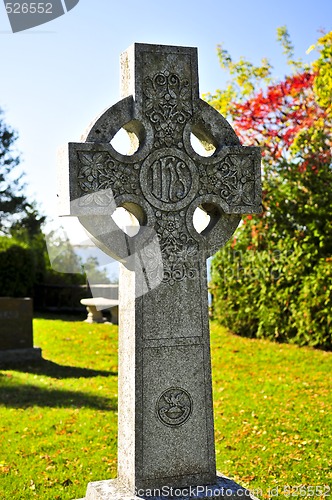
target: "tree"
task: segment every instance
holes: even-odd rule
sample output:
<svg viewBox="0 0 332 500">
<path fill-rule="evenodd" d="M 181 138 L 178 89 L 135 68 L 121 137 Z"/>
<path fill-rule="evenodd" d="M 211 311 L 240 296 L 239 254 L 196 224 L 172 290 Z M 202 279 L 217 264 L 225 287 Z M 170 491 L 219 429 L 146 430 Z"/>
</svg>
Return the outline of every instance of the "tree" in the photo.
<svg viewBox="0 0 332 500">
<path fill-rule="evenodd" d="M 46 216 L 42 216 L 39 212 L 36 206 L 36 203 L 26 203 L 24 211 L 21 215 L 20 220 L 14 221 L 9 229 L 9 236 L 15 240 L 29 247 L 33 253 L 35 266 L 35 283 L 42 283 L 45 279 L 49 260 L 48 258 L 47 249 L 43 227 L 46 221 Z"/>
<path fill-rule="evenodd" d="M 14 146 L 17 139 L 17 134 L 5 122 L 3 118 L 3 113 L 0 109 L 0 234 L 8 234 L 11 224 L 18 220 L 23 215 L 27 205 L 27 200 L 24 194 L 24 184 L 22 178 L 23 174 L 18 172 L 17 168 L 20 162 L 19 156 L 15 151 Z"/>
<path fill-rule="evenodd" d="M 207 96 L 208 100 L 231 119 L 234 127 L 244 144 L 257 144 L 261 146 L 263 159 L 263 214 L 256 216 L 247 216 L 230 245 L 215 256 L 212 271 L 212 287 L 215 317 L 239 333 L 251 336 L 261 336 L 298 343 L 331 347 L 332 297 L 331 263 L 332 237 L 332 189 L 331 148 L 332 110 L 331 106 L 332 86 L 331 64 L 332 60 L 332 33 L 324 35 L 310 50 L 317 49 L 320 55 L 310 67 L 294 59 L 294 50 L 285 27 L 278 29 L 278 36 L 293 72 L 281 81 L 272 81 L 270 64 L 264 59 L 261 67 L 256 67 L 242 60 L 235 64 L 226 51 L 219 47 L 219 55 L 224 66 L 230 70 L 233 79 L 226 91 Z"/>
<path fill-rule="evenodd" d="M 1 285 L 0 290 L 0 296 L 22 297 L 31 296 L 33 292 L 33 286 L 35 281 L 36 271 L 34 255 L 33 251 L 25 244 L 12 238 L 0 236 L 0 281 Z"/>
<path fill-rule="evenodd" d="M 15 143 L 18 136 L 4 121 L 2 113 L 0 109 L 0 236 L 2 235 L 3 246 L 2 255 L 4 261 L 10 259 L 12 255 L 27 254 L 34 261 L 30 267 L 33 269 L 34 283 L 43 281 L 46 270 L 47 257 L 46 246 L 42 228 L 47 218 L 38 212 L 36 203 L 28 201 L 25 194 L 25 184 L 23 180 L 24 174 L 19 171 L 20 158 L 15 149 Z M 27 266 L 21 258 L 16 258 L 15 265 L 7 266 L 3 263 L 1 275 L 4 279 L 4 274 L 8 275 L 10 269 L 17 276 L 26 274 L 26 281 L 31 281 L 31 272 L 26 273 Z M 10 292 L 14 294 L 21 293 L 23 282 L 18 288 L 16 279 L 16 290 Z M 9 293 L 9 288 L 3 279 L 3 287 L 2 294 Z M 32 294 L 32 286 L 25 288 Z"/>
</svg>

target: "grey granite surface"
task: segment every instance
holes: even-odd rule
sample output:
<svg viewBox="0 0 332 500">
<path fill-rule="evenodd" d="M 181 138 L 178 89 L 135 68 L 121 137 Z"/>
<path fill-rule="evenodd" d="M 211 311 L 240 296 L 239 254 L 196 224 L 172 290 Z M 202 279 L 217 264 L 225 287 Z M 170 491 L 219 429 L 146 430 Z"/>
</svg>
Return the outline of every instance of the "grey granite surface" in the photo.
<svg viewBox="0 0 332 500">
<path fill-rule="evenodd" d="M 118 480 L 109 480 L 93 482 L 89 483 L 87 490 L 87 494 L 85 498 L 80 500 L 159 500 L 188 500 L 192 499 L 203 500 L 216 500 L 219 498 L 227 498 L 231 500 L 239 499 L 258 500 L 248 489 L 242 487 L 230 479 L 218 473 L 214 484 L 206 486 L 193 486 L 183 489 L 179 489 L 165 486 L 161 489 L 141 491 L 137 489 L 134 494 L 119 484 Z"/>
<path fill-rule="evenodd" d="M 64 151 L 60 171 L 61 189 L 60 193 L 63 215 L 76 215 L 99 247 L 121 263 L 119 294 L 119 391 L 118 482 L 89 485 L 86 499 L 112 498 L 118 495 L 117 484 L 121 484 L 129 490 L 161 488 L 165 485 L 180 488 L 214 483 L 216 478 L 206 268 L 206 259 L 227 242 L 239 224 L 242 214 L 259 212 L 261 208 L 260 151 L 258 147 L 243 147 L 228 122 L 215 110 L 199 98 L 196 48 L 135 44 L 122 55 L 122 99 L 99 117 L 79 143 L 70 143 Z M 136 217 L 140 225 L 138 234 L 130 237 L 118 227 L 111 216 L 117 207 L 124 207 Z M 132 138 L 132 149 L 129 155 L 119 154 L 109 142 L 122 126 Z M 196 231 L 193 221 L 194 212 L 199 206 L 211 217 L 208 226 L 200 233 Z M 207 156 L 197 153 L 191 144 L 191 133 L 200 140 Z M 110 487 L 109 498 L 101 491 Z"/>
</svg>

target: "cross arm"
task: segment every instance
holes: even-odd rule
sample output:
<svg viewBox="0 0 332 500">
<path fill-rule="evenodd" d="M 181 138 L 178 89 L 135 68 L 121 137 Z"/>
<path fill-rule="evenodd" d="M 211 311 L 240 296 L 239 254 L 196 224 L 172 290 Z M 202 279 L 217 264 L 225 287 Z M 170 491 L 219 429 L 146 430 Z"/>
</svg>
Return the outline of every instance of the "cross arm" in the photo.
<svg viewBox="0 0 332 500">
<path fill-rule="evenodd" d="M 86 143 L 70 143 L 61 153 L 59 174 L 60 202 L 61 215 L 77 216 L 82 224 L 88 232 L 92 240 L 98 242 L 98 246 L 106 253 L 125 264 L 135 252 L 135 240 L 123 232 L 112 219 L 112 215 L 118 206 L 126 206 L 129 202 L 133 213 L 133 207 L 139 207 L 139 203 L 135 204 L 136 198 L 140 191 L 138 180 L 137 164 L 129 157 L 117 153 L 110 144 L 94 143 L 84 142 Z M 144 214 L 137 209 L 135 214 L 140 223 L 144 225 Z"/>
<path fill-rule="evenodd" d="M 199 163 L 200 184 L 199 195 L 207 197 L 207 202 L 209 195 L 216 195 L 220 200 L 220 206 L 227 214 L 244 214 L 257 213 L 261 212 L 261 153 L 259 147 L 246 147 L 240 146 L 223 146 L 218 155 L 211 162 L 211 158 L 207 163 Z"/>
<path fill-rule="evenodd" d="M 210 217 L 210 222 L 205 230 L 201 234 L 201 247 L 205 252 L 206 257 L 212 255 L 223 246 L 229 240 L 236 229 L 241 219 L 241 215 L 262 212 L 261 197 L 261 153 L 259 147 L 246 147 L 238 145 L 224 146 L 214 155 L 196 162 L 199 174 L 199 181 L 198 196 L 188 211 L 188 227 L 191 223 L 195 207 L 200 206 Z"/>
</svg>

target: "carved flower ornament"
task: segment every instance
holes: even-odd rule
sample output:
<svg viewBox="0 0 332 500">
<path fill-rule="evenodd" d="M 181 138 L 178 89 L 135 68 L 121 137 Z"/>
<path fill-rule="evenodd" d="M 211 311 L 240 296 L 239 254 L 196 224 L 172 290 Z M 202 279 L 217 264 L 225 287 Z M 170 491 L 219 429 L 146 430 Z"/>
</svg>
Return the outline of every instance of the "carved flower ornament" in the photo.
<svg viewBox="0 0 332 500">
<path fill-rule="evenodd" d="M 147 77 L 144 82 L 145 106 L 145 113 L 155 128 L 156 147 L 165 146 L 169 147 L 174 144 L 181 144 L 183 127 L 192 113 L 188 79 L 181 80 L 177 74 L 166 71 L 162 73 L 158 73 L 152 77 Z"/>
<path fill-rule="evenodd" d="M 83 192 L 90 193 L 108 190 L 113 193 L 115 197 L 124 193 L 133 194 L 141 194 L 138 179 L 138 171 L 139 165 L 135 164 L 133 167 L 113 160 L 108 152 L 102 152 L 92 153 L 79 151 L 78 156 L 80 163 L 78 174 L 78 180 L 80 188 Z"/>
<path fill-rule="evenodd" d="M 104 152 L 90 153 L 86 153 L 79 151 L 78 155 L 80 162 L 80 168 L 78 174 L 78 178 L 81 190 L 83 191 L 88 192 L 99 190 L 100 186 L 99 177 L 107 167 L 109 167 L 112 162 L 110 157 L 108 153 Z"/>
<path fill-rule="evenodd" d="M 160 212 L 157 212 L 156 215 L 159 216 L 158 223 L 160 227 L 160 231 L 157 231 L 164 240 L 171 235 L 175 238 L 179 238 L 180 219 L 178 214 L 168 213 L 163 213 L 160 217 Z"/>
</svg>

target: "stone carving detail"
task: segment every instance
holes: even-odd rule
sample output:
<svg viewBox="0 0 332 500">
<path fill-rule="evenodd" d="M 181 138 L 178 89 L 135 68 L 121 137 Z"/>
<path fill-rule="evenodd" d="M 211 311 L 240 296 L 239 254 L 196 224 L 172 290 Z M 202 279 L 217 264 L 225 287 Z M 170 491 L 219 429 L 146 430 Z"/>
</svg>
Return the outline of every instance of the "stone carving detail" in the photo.
<svg viewBox="0 0 332 500">
<path fill-rule="evenodd" d="M 186 224 L 186 209 L 194 195 L 215 194 L 231 206 L 242 205 L 249 205 L 254 201 L 255 190 L 254 155 L 227 153 L 221 161 L 209 165 L 193 164 L 184 152 L 179 150 L 170 155 L 171 149 L 165 148 L 160 151 L 151 153 L 143 163 L 126 164 L 114 159 L 108 151 L 91 152 L 87 151 L 77 151 L 78 165 L 78 185 L 83 195 L 79 201 L 80 206 L 110 206 L 118 196 L 128 194 L 143 197 L 153 205 L 156 221 L 155 229 L 161 252 L 155 253 L 148 247 L 142 250 L 148 263 L 146 273 L 150 283 L 163 282 L 172 285 L 185 279 L 195 279 L 198 274 L 198 262 L 199 244 L 189 233 Z M 194 177 L 200 181 L 193 182 Z"/>
<path fill-rule="evenodd" d="M 165 425 L 173 427 L 183 425 L 189 418 L 192 412 L 192 398 L 188 392 L 181 388 L 170 388 L 162 393 L 157 402 L 156 411 L 159 420 Z"/>
<path fill-rule="evenodd" d="M 165 212 L 155 209 L 156 223 L 156 232 L 161 253 L 162 263 L 160 259 L 160 253 L 154 251 L 154 246 L 146 246 L 142 250 L 148 263 L 146 271 L 150 283 L 163 282 L 172 285 L 186 278 L 193 279 L 197 277 L 197 269 L 198 243 L 188 234 L 185 222 L 185 211 Z M 115 161 L 107 151 L 95 152 L 78 151 L 77 155 L 79 162 L 77 179 L 79 187 L 83 195 L 79 200 L 80 206 L 110 206 L 118 196 L 125 194 L 143 195 L 139 182 L 139 163 L 131 166 Z M 165 156 L 153 163 L 150 167 L 150 180 L 154 194 L 160 196 L 162 205 L 169 202 L 175 204 L 187 197 L 191 186 L 191 171 L 180 157 Z"/>
<path fill-rule="evenodd" d="M 187 195 L 191 186 L 191 172 L 183 160 L 178 157 L 173 155 L 169 155 L 160 158 L 154 161 L 150 168 L 149 182 L 151 186 L 151 191 L 155 198 L 166 203 L 174 203 L 185 198 Z"/>
<path fill-rule="evenodd" d="M 213 442 L 213 411 L 205 260 L 231 237 L 242 214 L 260 212 L 259 148 L 242 147 L 232 129 L 220 115 L 198 99 L 197 51 L 193 48 L 143 44 L 135 44 L 122 57 L 122 93 L 124 98 L 100 116 L 86 135 L 85 143 L 72 142 L 63 156 L 70 159 L 70 172 L 63 171 L 62 196 L 64 213 L 77 216 L 99 247 L 123 263 L 120 304 L 124 306 L 125 319 L 120 330 L 120 358 L 119 413 L 119 479 L 113 483 L 90 483 L 88 496 L 107 490 L 106 496 L 132 496 L 133 492 L 121 485 L 148 491 L 160 488 L 166 482 L 175 489 L 197 484 L 213 485 L 216 478 L 215 453 Z M 140 223 L 139 233 L 132 237 L 117 229 L 110 219 L 117 206 L 123 206 L 136 213 Z M 139 148 L 131 155 L 119 155 L 109 143 L 114 132 L 122 127 L 137 134 Z M 216 149 L 210 157 L 201 157 L 191 144 L 190 132 L 197 132 L 203 143 L 211 137 Z M 202 205 L 211 215 L 211 224 L 199 235 L 194 226 L 195 208 Z M 131 419 L 133 406 L 139 409 L 139 418 Z M 235 496 L 239 487 L 231 485 Z M 220 480 L 214 489 L 218 496 L 219 485 Z"/>
<path fill-rule="evenodd" d="M 139 164 L 135 164 L 131 166 L 115 161 L 108 152 L 96 152 L 96 153 L 81 151 L 77 152 L 79 163 L 78 176 L 77 176 L 79 188 L 81 189 L 83 195 L 80 199 L 80 206 L 95 204 L 98 206 L 109 206 L 117 196 L 124 194 L 141 194 L 141 191 L 138 179 L 138 174 Z"/>
<path fill-rule="evenodd" d="M 195 267 L 199 250 L 197 242 L 186 232 L 186 228 L 184 220 L 185 215 L 185 211 L 171 213 L 156 211 L 157 223 L 157 235 L 159 240 L 163 263 L 163 281 L 167 282 L 171 285 L 186 278 L 193 279 L 197 276 L 197 264 Z"/>
<path fill-rule="evenodd" d="M 180 210 L 188 205 L 197 193 L 198 187 L 198 171 L 196 166 L 186 153 L 178 149 L 174 151 L 174 148 L 165 148 L 152 152 L 144 161 L 140 173 L 140 178 L 141 188 L 147 200 L 156 208 L 162 210 Z"/>
<path fill-rule="evenodd" d="M 199 164 L 200 178 L 200 186 L 199 194 L 215 194 L 219 196 L 229 204 L 233 206 L 240 205 L 251 205 L 255 197 L 255 174 L 254 165 L 255 157 L 251 155 L 228 154 L 220 163 L 213 164 L 205 166 Z"/>
<path fill-rule="evenodd" d="M 143 90 L 145 98 L 144 103 L 144 110 L 145 114 L 153 125 L 155 133 L 155 147 L 168 147 L 172 146 L 183 147 L 182 138 L 183 129 L 186 123 L 192 114 L 191 98 L 189 81 L 185 79 L 181 79 L 177 74 L 166 71 L 155 74 L 153 77 L 146 77 L 143 84 Z"/>
<path fill-rule="evenodd" d="M 154 245 L 148 245 L 141 250 L 146 263 L 145 270 L 149 283 L 159 283 L 163 282 L 172 285 L 185 279 L 195 279 L 198 275 L 198 264 L 197 266 L 199 248 L 198 243 L 188 234 L 185 224 L 185 212 L 166 212 L 156 211 L 156 234 L 160 251 L 156 253 Z"/>
</svg>

